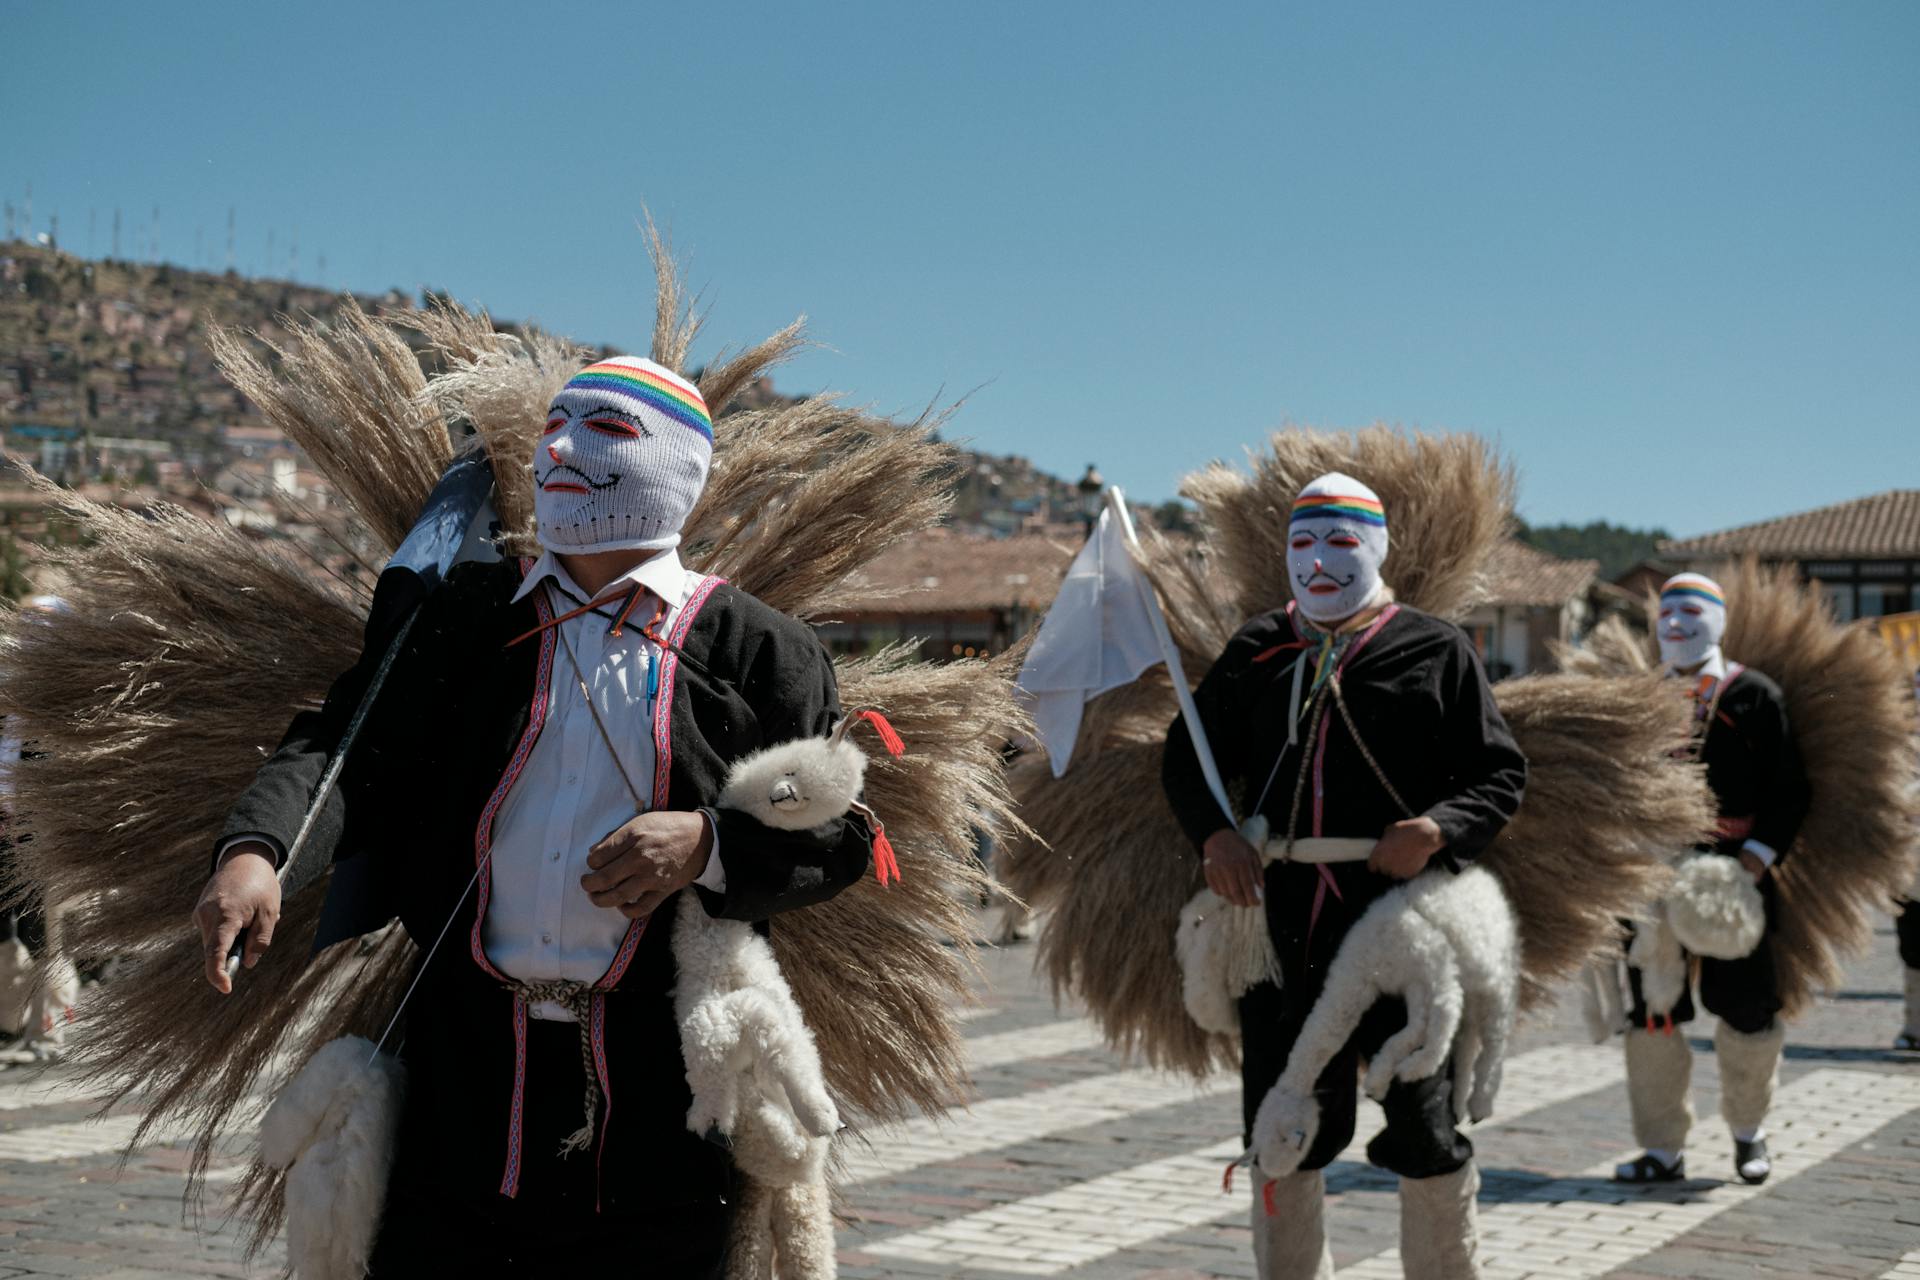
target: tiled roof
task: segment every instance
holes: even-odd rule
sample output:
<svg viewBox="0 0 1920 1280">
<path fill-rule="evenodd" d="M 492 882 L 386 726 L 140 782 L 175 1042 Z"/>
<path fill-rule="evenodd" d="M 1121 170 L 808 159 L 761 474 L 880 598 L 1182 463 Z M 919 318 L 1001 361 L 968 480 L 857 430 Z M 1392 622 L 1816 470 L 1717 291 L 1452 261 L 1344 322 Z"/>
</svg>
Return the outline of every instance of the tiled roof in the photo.
<svg viewBox="0 0 1920 1280">
<path fill-rule="evenodd" d="M 968 612 L 1014 606 L 1044 608 L 1051 603 L 1080 544 L 1072 539 L 1032 534 L 1001 538 L 962 535 L 947 529 L 934 529 L 913 537 L 882 554 L 860 574 L 855 583 L 869 590 L 842 610 L 849 614 L 923 615 Z"/>
<path fill-rule="evenodd" d="M 1495 606 L 1558 606 L 1586 593 L 1597 576 L 1601 562 L 1593 559 L 1572 560 L 1562 559 L 1510 538 L 1496 546 L 1488 562 L 1489 591 L 1486 603 Z"/>
<path fill-rule="evenodd" d="M 1688 558 L 1749 555 L 1787 559 L 1920 558 L 1920 489 L 1893 490 L 1805 512 L 1691 538 L 1662 542 L 1660 549 L 1665 556 Z"/>
</svg>

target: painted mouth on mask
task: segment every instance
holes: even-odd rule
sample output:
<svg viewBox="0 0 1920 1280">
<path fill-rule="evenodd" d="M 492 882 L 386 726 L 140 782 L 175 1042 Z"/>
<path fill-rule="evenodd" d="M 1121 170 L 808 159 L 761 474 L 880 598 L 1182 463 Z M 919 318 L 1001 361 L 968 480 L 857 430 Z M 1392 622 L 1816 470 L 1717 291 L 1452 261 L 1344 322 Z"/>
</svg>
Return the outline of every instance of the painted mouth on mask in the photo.
<svg viewBox="0 0 1920 1280">
<path fill-rule="evenodd" d="M 570 493 L 584 495 L 609 488 L 618 483 L 622 476 L 618 473 L 610 474 L 605 481 L 597 482 L 586 473 L 566 464 L 557 464 L 538 480 L 543 492 L 556 493 Z M 573 479 L 563 477 L 562 472 L 567 477 L 578 477 Z"/>
<path fill-rule="evenodd" d="M 1357 578 L 1357 574 L 1351 575 L 1343 582 L 1333 575 L 1322 572 L 1298 580 L 1310 594 L 1319 595 L 1336 594 L 1351 586 Z"/>
</svg>

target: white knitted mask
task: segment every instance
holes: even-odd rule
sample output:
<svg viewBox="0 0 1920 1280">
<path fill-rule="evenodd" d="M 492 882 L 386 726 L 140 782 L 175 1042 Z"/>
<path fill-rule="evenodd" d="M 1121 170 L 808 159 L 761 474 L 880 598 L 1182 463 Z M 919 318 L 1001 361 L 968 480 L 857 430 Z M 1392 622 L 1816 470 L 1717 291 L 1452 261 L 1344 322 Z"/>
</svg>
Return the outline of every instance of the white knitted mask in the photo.
<svg viewBox="0 0 1920 1280">
<path fill-rule="evenodd" d="M 691 383 L 650 360 L 618 356 L 595 364 L 573 376 L 554 398 L 533 459 L 536 522 L 541 545 L 552 551 L 579 553 L 629 549 L 665 549 L 678 545 L 682 526 L 704 487 L 712 454 L 712 427 L 704 400 Z"/>
<path fill-rule="evenodd" d="M 1389 548 L 1385 513 L 1379 498 L 1367 485 L 1336 471 L 1317 478 L 1300 492 L 1291 515 L 1287 561 L 1293 592 L 1301 613 L 1314 622 L 1334 623 L 1348 618 L 1373 602 L 1382 589 L 1381 568 Z"/>
<path fill-rule="evenodd" d="M 1699 574 L 1685 573 L 1669 579 L 1660 590 L 1658 640 L 1663 662 L 1674 668 L 1688 668 L 1709 660 L 1718 650 L 1726 629 L 1727 613 L 1722 589 L 1711 579 Z"/>
</svg>

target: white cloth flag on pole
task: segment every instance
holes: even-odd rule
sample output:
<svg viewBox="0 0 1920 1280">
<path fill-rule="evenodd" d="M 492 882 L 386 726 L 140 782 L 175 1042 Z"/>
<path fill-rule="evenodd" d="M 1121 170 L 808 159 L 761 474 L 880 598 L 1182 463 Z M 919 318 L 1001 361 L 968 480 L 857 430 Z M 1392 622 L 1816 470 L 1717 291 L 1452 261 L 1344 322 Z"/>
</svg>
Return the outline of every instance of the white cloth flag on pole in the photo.
<svg viewBox="0 0 1920 1280">
<path fill-rule="evenodd" d="M 1073 562 L 1023 666 L 1018 683 L 1034 714 L 1038 736 L 1049 757 L 1055 778 L 1068 769 L 1086 702 L 1105 692 L 1132 682 L 1157 661 L 1166 663 L 1208 784 L 1231 826 L 1232 814 L 1156 594 L 1134 558 L 1138 542 L 1120 489 L 1112 487 L 1092 536 Z"/>
</svg>

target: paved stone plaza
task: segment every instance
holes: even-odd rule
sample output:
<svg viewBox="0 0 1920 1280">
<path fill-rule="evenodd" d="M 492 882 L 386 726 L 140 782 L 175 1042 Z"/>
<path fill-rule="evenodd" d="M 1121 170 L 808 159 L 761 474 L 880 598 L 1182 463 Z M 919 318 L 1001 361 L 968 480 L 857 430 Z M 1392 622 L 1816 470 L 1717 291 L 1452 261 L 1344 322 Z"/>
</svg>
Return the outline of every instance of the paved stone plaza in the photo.
<svg viewBox="0 0 1920 1280">
<path fill-rule="evenodd" d="M 1497 1116 L 1474 1132 L 1484 1176 L 1481 1218 L 1490 1277 L 1636 1278 L 1920 1277 L 1920 1057 L 1883 1051 L 1897 1027 L 1899 973 L 1889 924 L 1840 989 L 1793 1030 L 1773 1125 L 1776 1175 L 1761 1189 L 1730 1181 L 1730 1141 L 1717 1117 L 1709 1023 L 1696 1025 L 1696 1101 L 1702 1117 L 1688 1156 L 1693 1180 L 1676 1188 L 1623 1190 L 1606 1173 L 1627 1147 L 1619 1045 L 1586 1045 L 1570 1012 L 1526 1028 L 1509 1063 Z M 847 1151 L 840 1272 L 851 1280 L 936 1276 L 994 1280 L 1015 1276 L 1165 1280 L 1252 1276 L 1244 1174 L 1231 1197 L 1220 1194 L 1220 1173 L 1237 1148 L 1237 1086 L 1231 1078 L 1196 1084 L 1139 1070 L 1113 1056 L 1072 1009 L 1056 1009 L 1029 971 L 1032 949 L 1021 946 L 987 954 L 988 979 L 967 1024 L 979 1091 L 969 1112 L 871 1135 Z M 243 1162 L 238 1145 L 216 1164 L 200 1225 L 183 1221 L 180 1193 L 188 1152 L 164 1136 L 119 1163 L 135 1121 L 125 1108 L 92 1122 L 89 1105 L 60 1070 L 0 1073 L 0 1276 L 231 1277 L 278 1274 L 278 1252 L 248 1262 L 223 1217 L 225 1195 Z M 1356 1147 L 1329 1170 L 1335 1260 L 1346 1279 L 1399 1277 L 1394 1181 L 1363 1163 Z"/>
</svg>

